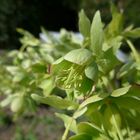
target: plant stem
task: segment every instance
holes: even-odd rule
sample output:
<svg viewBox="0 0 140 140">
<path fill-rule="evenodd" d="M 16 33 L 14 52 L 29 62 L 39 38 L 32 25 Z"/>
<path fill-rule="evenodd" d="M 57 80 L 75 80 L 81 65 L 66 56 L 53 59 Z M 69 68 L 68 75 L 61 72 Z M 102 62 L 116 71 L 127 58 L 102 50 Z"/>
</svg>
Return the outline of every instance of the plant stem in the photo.
<svg viewBox="0 0 140 140">
<path fill-rule="evenodd" d="M 118 126 L 116 122 L 116 120 L 113 114 L 113 119 L 116 130 L 118 134 L 120 140 L 124 140 L 119 127 Z"/>
<path fill-rule="evenodd" d="M 126 41 L 133 53 L 135 58 L 136 62 L 140 62 L 140 58 L 138 53 L 134 46 L 130 40 L 126 40 Z"/>
<path fill-rule="evenodd" d="M 69 129 L 73 121 L 73 117 L 70 122 L 65 130 L 65 131 L 62 137 L 62 140 L 66 140 L 68 135 Z"/>
<path fill-rule="evenodd" d="M 133 137 L 132 137 L 130 129 L 128 123 L 123 114 L 124 113 L 122 113 L 126 127 L 126 128 L 128 134 L 128 138 L 129 136 L 130 140 L 133 140 Z"/>
<path fill-rule="evenodd" d="M 21 49 L 20 47 L 20 52 L 23 52 L 27 46 L 26 45 L 22 45 Z"/>
</svg>

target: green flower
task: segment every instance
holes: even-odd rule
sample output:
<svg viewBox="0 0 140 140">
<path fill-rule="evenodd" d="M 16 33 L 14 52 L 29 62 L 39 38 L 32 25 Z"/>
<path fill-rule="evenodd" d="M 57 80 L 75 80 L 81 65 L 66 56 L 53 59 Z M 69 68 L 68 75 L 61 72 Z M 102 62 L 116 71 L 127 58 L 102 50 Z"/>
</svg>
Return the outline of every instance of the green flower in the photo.
<svg viewBox="0 0 140 140">
<path fill-rule="evenodd" d="M 55 80 L 56 85 L 61 88 L 67 90 L 71 89 L 72 90 L 80 93 L 80 94 L 84 93 L 83 94 L 91 93 L 90 92 L 92 89 L 93 83 L 94 85 L 92 78 L 89 77 L 94 75 L 91 74 L 90 76 L 89 71 L 93 72 L 92 71 L 91 67 L 90 70 L 87 68 L 90 63 L 91 63 L 93 58 L 91 53 L 89 50 L 85 49 L 77 49 L 70 52 L 63 57 L 57 60 L 53 65 L 53 71 L 56 75 Z"/>
</svg>

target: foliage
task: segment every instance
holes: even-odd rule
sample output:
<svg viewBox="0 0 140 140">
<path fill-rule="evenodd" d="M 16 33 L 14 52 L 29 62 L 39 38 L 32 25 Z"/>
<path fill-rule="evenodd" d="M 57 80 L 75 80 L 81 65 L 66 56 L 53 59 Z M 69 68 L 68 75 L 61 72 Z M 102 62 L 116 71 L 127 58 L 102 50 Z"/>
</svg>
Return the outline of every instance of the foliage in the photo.
<svg viewBox="0 0 140 140">
<path fill-rule="evenodd" d="M 45 27 L 49 30 L 57 30 L 57 32 L 60 28 L 65 26 L 68 30 L 72 30 L 77 31 L 77 15 L 78 17 L 77 11 L 79 11 L 79 9 L 83 8 L 90 19 L 92 19 L 92 16 L 98 8 L 101 12 L 103 21 L 106 23 L 111 20 L 111 16 L 109 8 L 109 1 L 107 0 L 66 0 L 58 0 L 60 1 L 52 0 L 46 0 L 48 1 L 42 0 L 43 1 L 37 0 L 32 0 L 28 1 L 22 0 L 1 0 L 0 3 L 0 36 L 0 48 L 3 49 L 8 49 L 19 48 L 18 36 L 16 32 L 16 28 L 18 27 L 23 28 L 30 31 L 35 35 L 37 36 L 40 31 L 40 25 L 44 26 Z M 111 0 L 114 2 L 118 5 L 119 8 L 123 9 L 125 13 L 125 17 L 127 25 L 131 23 L 133 20 L 133 24 L 137 27 L 138 26 L 140 22 L 139 18 L 137 18 L 137 14 L 139 13 L 139 0 L 135 0 L 135 4 L 132 0 L 121 0 L 117 1 L 115 0 Z M 59 17 L 59 22 L 56 17 L 55 19 L 54 16 L 54 10 L 56 15 Z M 70 22 L 67 21 L 69 20 Z"/>
<path fill-rule="evenodd" d="M 96 12 L 91 23 L 85 13 L 82 10 L 79 15 L 79 29 L 83 37 L 82 41 L 75 37 L 73 33 L 61 30 L 59 39 L 54 36 L 43 29 L 42 28 L 43 33 L 47 35 L 48 40 L 45 42 L 36 38 L 28 32 L 21 29 L 17 30 L 24 36 L 20 39 L 22 46 L 20 50 L 13 51 L 8 54 L 8 58 L 13 60 L 10 64 L 4 63 L 1 64 L 3 69 L 2 73 L 7 73 L 5 77 L 0 86 L 1 94 L 3 94 L 7 97 L 1 101 L 1 108 L 10 104 L 11 110 L 18 116 L 30 109 L 34 110 L 37 103 L 41 103 L 46 104 L 61 110 L 68 110 L 65 112 L 57 112 L 56 116 L 62 119 L 66 128 L 62 137 L 62 140 L 93 140 L 91 139 L 100 140 L 139 140 L 140 138 L 139 110 L 140 102 L 140 55 L 132 43 L 131 38 L 135 39 L 140 37 L 139 27 L 134 29 L 130 26 L 126 28 L 123 27 L 123 16 L 113 4 L 111 7 L 112 15 L 112 21 L 107 25 L 103 24 L 99 11 Z M 131 50 L 130 54 L 124 57 L 117 56 L 120 52 L 120 48 L 123 43 L 126 43 Z M 73 131 L 74 135 L 68 138 L 69 131 Z M 1 74 L 1 78 L 2 80 L 3 74 Z"/>
</svg>

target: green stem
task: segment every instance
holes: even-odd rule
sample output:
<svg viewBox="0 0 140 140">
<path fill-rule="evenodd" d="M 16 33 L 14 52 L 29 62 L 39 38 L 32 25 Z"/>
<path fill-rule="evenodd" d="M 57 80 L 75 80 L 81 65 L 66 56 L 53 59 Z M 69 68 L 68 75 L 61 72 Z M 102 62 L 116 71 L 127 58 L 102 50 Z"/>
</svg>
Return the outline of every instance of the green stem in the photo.
<svg viewBox="0 0 140 140">
<path fill-rule="evenodd" d="M 133 140 L 133 138 L 131 134 L 130 129 L 126 120 L 126 127 L 128 135 L 130 139 L 131 140 Z"/>
<path fill-rule="evenodd" d="M 68 133 L 71 125 L 74 119 L 72 117 L 72 119 L 65 130 L 65 131 L 62 137 L 62 140 L 67 140 Z"/>
<path fill-rule="evenodd" d="M 121 113 L 121 115 L 123 119 L 126 126 L 126 131 L 127 129 L 128 137 L 131 139 L 129 140 L 133 140 L 133 137 L 132 137 L 130 129 L 128 123 L 127 119 L 125 117 L 124 112 L 123 114 L 122 110 L 119 109 L 119 110 Z"/>
<path fill-rule="evenodd" d="M 116 121 L 113 122 L 115 122 L 115 126 L 120 140 L 124 140 L 120 130 L 117 125 Z M 115 118 L 114 119 L 115 121 Z"/>
<path fill-rule="evenodd" d="M 23 52 L 27 46 L 26 45 L 22 45 L 21 49 L 20 47 L 20 52 Z"/>
<path fill-rule="evenodd" d="M 112 93 L 112 92 L 114 89 L 113 84 L 110 82 L 109 75 L 108 76 L 104 77 L 106 76 L 102 76 L 101 79 L 104 85 L 104 89 L 105 88 L 107 92 Z"/>
<path fill-rule="evenodd" d="M 136 62 L 140 62 L 140 58 L 138 53 L 134 46 L 130 40 L 126 40 L 126 41 L 133 53 L 135 58 Z"/>
<path fill-rule="evenodd" d="M 118 134 L 120 140 L 124 140 L 121 132 L 119 127 L 118 126 L 116 122 L 116 120 L 113 114 L 113 119 L 116 130 Z M 113 112 L 112 111 L 112 113 L 113 113 Z"/>
<path fill-rule="evenodd" d="M 75 114 L 78 110 L 79 112 L 80 107 L 79 106 L 73 114 L 72 118 L 67 127 L 68 128 L 66 128 L 61 140 L 66 140 L 67 138 L 70 127 L 74 119 L 78 118 L 74 116 L 76 115 Z"/>
</svg>

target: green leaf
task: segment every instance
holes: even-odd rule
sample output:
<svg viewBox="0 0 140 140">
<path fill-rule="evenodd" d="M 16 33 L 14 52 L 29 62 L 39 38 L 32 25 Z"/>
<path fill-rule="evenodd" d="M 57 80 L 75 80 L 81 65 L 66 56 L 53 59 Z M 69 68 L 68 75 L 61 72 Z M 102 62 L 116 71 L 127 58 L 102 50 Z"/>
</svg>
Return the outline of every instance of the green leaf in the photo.
<svg viewBox="0 0 140 140">
<path fill-rule="evenodd" d="M 17 73 L 13 78 L 13 82 L 19 82 L 24 79 L 26 75 L 25 74 L 21 72 L 22 73 Z"/>
<path fill-rule="evenodd" d="M 57 73 L 62 72 L 62 70 L 66 69 L 64 70 L 66 70 L 70 68 L 72 64 L 72 63 L 65 60 L 64 59 L 63 57 L 62 57 L 58 59 L 53 63 L 52 68 L 52 73 Z"/>
<path fill-rule="evenodd" d="M 15 97 L 15 95 L 9 95 L 9 96 L 0 102 L 0 106 L 3 107 L 4 107 L 10 104 Z"/>
<path fill-rule="evenodd" d="M 136 84 L 132 85 L 132 86 L 128 92 L 128 93 L 123 96 L 127 97 L 136 97 L 140 98 L 140 86 Z"/>
<path fill-rule="evenodd" d="M 121 32 L 123 28 L 122 26 L 123 24 L 123 18 L 122 14 L 118 13 L 116 14 L 115 14 L 112 20 L 108 26 L 108 33 L 109 35 L 114 37 L 115 36 L 119 35 Z"/>
<path fill-rule="evenodd" d="M 44 96 L 48 96 L 52 91 L 54 87 L 54 81 L 50 78 L 46 78 L 48 79 L 42 79 L 40 84 L 37 86 L 39 87 L 44 90 L 43 91 Z"/>
<path fill-rule="evenodd" d="M 112 19 L 110 23 L 109 23 L 105 30 L 105 34 L 106 38 L 111 38 L 121 34 L 121 33 L 123 29 L 123 17 L 122 12 L 121 14 L 117 8 L 112 2 L 111 5 Z"/>
<path fill-rule="evenodd" d="M 77 110 L 74 114 L 74 118 L 76 119 L 81 116 L 87 111 L 87 107 L 84 107 L 84 108 Z"/>
<path fill-rule="evenodd" d="M 113 53 L 116 54 L 118 50 L 121 46 L 123 37 L 121 36 L 115 36 L 117 37 L 110 38 L 106 38 L 103 44 L 103 46 L 102 50 L 105 51 L 106 51 L 112 47 L 113 49 Z"/>
<path fill-rule="evenodd" d="M 45 64 L 39 63 L 35 63 L 37 64 L 34 64 L 30 67 L 32 67 L 32 72 L 39 73 L 45 73 L 47 70 L 47 66 L 46 68 Z"/>
<path fill-rule="evenodd" d="M 82 122 L 80 123 L 79 123 L 77 127 L 78 129 L 78 134 L 80 134 L 84 133 L 91 136 L 98 136 L 101 132 L 102 134 L 102 130 L 96 126 L 90 123 L 86 122 Z"/>
<path fill-rule="evenodd" d="M 90 35 L 90 25 L 91 27 L 90 21 L 86 15 L 84 11 L 85 10 L 81 10 L 79 14 L 79 30 L 83 35 L 85 37 L 89 37 Z"/>
<path fill-rule="evenodd" d="M 52 95 L 53 96 L 42 97 L 38 95 L 34 94 L 32 94 L 31 97 L 36 101 L 40 103 L 47 104 L 53 107 L 60 109 L 67 109 L 69 107 L 74 106 L 72 107 L 77 108 L 78 105 L 75 103 L 69 100 L 60 98 L 60 97 Z"/>
<path fill-rule="evenodd" d="M 26 46 L 35 46 L 39 45 L 40 42 L 39 39 L 36 38 L 29 32 L 20 28 L 17 28 L 17 32 L 18 32 L 22 35 L 24 36 L 20 39 L 20 41 L 21 43 Z"/>
<path fill-rule="evenodd" d="M 99 107 L 101 106 L 103 102 L 101 101 L 96 102 L 92 103 L 87 106 L 87 110 L 86 115 L 90 116 L 92 113 L 98 111 Z"/>
<path fill-rule="evenodd" d="M 64 56 L 64 59 L 68 61 L 79 65 L 83 65 L 89 62 L 90 61 L 92 57 L 92 54 L 89 50 L 85 49 L 81 49 L 83 48 L 79 49 L 76 49 L 71 51 Z"/>
<path fill-rule="evenodd" d="M 20 68 L 16 66 L 6 66 L 6 69 L 10 74 L 15 75 L 20 71 Z"/>
<path fill-rule="evenodd" d="M 131 87 L 131 85 L 129 85 L 129 86 L 117 89 L 112 92 L 111 96 L 114 97 L 118 97 L 123 95 L 127 93 Z"/>
<path fill-rule="evenodd" d="M 103 36 L 103 25 L 101 21 L 100 13 L 98 10 L 95 14 L 95 15 L 92 22 L 90 35 L 91 39 L 91 49 L 92 49 L 94 54 L 98 56 L 100 56 L 100 55 L 102 51 Z"/>
<path fill-rule="evenodd" d="M 78 134 L 78 135 L 70 137 L 69 140 L 93 140 L 92 137 L 86 134 Z"/>
<path fill-rule="evenodd" d="M 127 63 L 122 66 L 117 74 L 117 75 L 120 79 L 121 77 L 126 75 L 127 74 L 132 70 L 133 70 L 135 66 L 135 62 L 133 61 L 128 61 Z"/>
<path fill-rule="evenodd" d="M 58 59 L 54 62 L 53 61 L 53 65 L 56 65 L 62 62 L 64 59 L 65 58 L 61 57 Z"/>
<path fill-rule="evenodd" d="M 113 52 L 113 48 L 111 48 L 109 49 L 103 53 L 102 57 L 101 58 L 97 60 L 97 64 L 98 64 L 99 71 L 104 72 L 102 73 L 106 74 L 116 67 L 119 63 L 120 65 L 120 62 L 117 58 L 115 54 Z"/>
<path fill-rule="evenodd" d="M 136 64 L 136 68 L 139 72 L 140 70 L 140 62 L 137 62 Z"/>
<path fill-rule="evenodd" d="M 119 106 L 122 108 L 127 109 L 128 110 L 133 109 L 137 111 L 140 111 L 140 98 L 128 97 L 119 97 L 113 100 L 113 102 L 114 102 Z"/>
<path fill-rule="evenodd" d="M 138 52 L 132 42 L 132 41 L 127 39 L 126 41 L 131 50 L 136 61 L 136 62 L 140 62 L 140 57 Z"/>
<path fill-rule="evenodd" d="M 110 106 L 108 105 L 105 110 L 104 113 L 104 122 L 105 128 L 112 131 L 116 131 L 118 133 L 119 137 L 122 137 L 120 130 L 121 126 L 121 117 L 119 112 L 117 108 L 112 103 Z"/>
<path fill-rule="evenodd" d="M 96 94 L 90 97 L 83 102 L 81 104 L 79 107 L 80 108 L 82 108 L 88 105 L 89 104 L 97 102 L 104 99 L 109 95 L 105 93 L 104 94 L 102 93 L 103 94 L 96 93 Z"/>
<path fill-rule="evenodd" d="M 138 38 L 140 37 L 140 28 L 135 28 L 135 29 L 128 31 L 123 32 L 123 35 L 126 37 L 131 38 L 135 38 L 133 39 Z"/>
<path fill-rule="evenodd" d="M 98 75 L 98 68 L 96 63 L 93 63 L 89 65 L 85 70 L 85 75 L 90 79 L 94 81 L 97 81 Z"/>
<path fill-rule="evenodd" d="M 94 110 L 93 108 L 93 112 L 91 109 L 91 112 L 87 112 L 86 115 L 89 121 L 92 122 L 92 123 L 100 128 L 102 127 L 103 123 L 103 117 L 104 117 L 102 113 L 101 113 L 99 109 L 98 110 Z"/>
<path fill-rule="evenodd" d="M 27 69 L 31 66 L 32 62 L 32 60 L 26 59 L 24 59 L 24 62 L 23 60 L 21 66 L 25 69 Z M 22 57 L 21 55 L 20 57 Z"/>
<path fill-rule="evenodd" d="M 83 80 L 81 82 L 81 86 L 76 89 L 81 93 L 85 95 L 90 93 L 93 87 L 93 81 L 88 78 L 85 76 L 84 76 Z"/>
<path fill-rule="evenodd" d="M 14 98 L 11 104 L 11 110 L 14 112 L 18 112 L 22 111 L 22 110 L 24 106 L 24 98 L 21 96 Z"/>
<path fill-rule="evenodd" d="M 112 1 L 111 3 L 110 1 L 110 8 L 112 16 L 113 17 L 115 17 L 116 14 L 119 13 L 119 9 L 117 9 L 117 8 Z"/>
<path fill-rule="evenodd" d="M 75 119 L 71 117 L 64 114 L 56 113 L 55 114 L 56 116 L 60 118 L 64 121 L 65 128 L 67 128 L 69 125 L 70 123 L 70 127 L 69 128 L 72 132 L 77 133 L 77 125 Z"/>
</svg>

